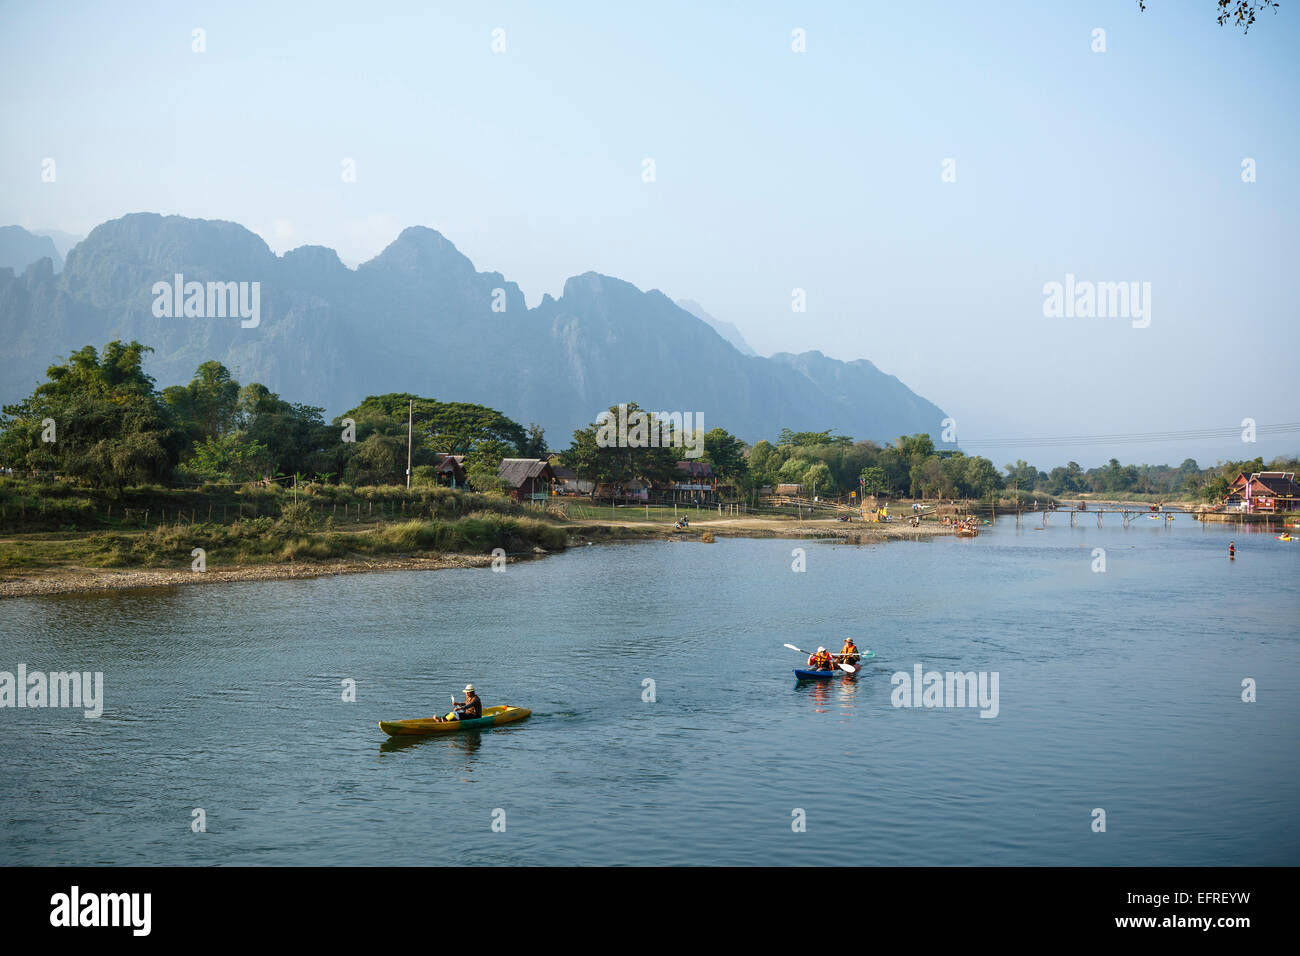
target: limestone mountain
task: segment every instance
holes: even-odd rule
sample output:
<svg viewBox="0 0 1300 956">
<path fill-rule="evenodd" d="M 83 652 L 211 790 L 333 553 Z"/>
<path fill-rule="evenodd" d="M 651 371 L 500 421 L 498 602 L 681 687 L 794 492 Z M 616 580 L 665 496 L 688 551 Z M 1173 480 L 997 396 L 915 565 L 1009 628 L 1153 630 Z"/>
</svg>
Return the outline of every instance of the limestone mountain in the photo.
<svg viewBox="0 0 1300 956">
<path fill-rule="evenodd" d="M 58 250 L 55 243 L 49 236 L 34 234 L 19 226 L 0 226 L 0 268 L 6 267 L 19 271 L 43 258 L 51 258 L 54 272 L 61 271 L 63 264 L 63 257 Z"/>
<path fill-rule="evenodd" d="M 758 355 L 749 345 L 738 328 L 732 323 L 718 319 L 703 310 L 699 303 L 688 299 L 679 299 L 675 302 L 679 307 L 705 322 L 709 325 L 734 347 L 743 354 L 750 357 Z"/>
<path fill-rule="evenodd" d="M 349 270 L 331 249 L 306 245 L 277 257 L 262 239 L 236 223 L 140 213 L 103 223 L 69 252 L 61 274 L 44 257 L 21 269 L 0 268 L 0 401 L 11 402 L 29 394 L 50 364 L 83 345 L 135 339 L 156 349 L 146 367 L 161 386 L 188 382 L 199 364 L 212 358 L 223 362 L 241 382 L 259 381 L 291 401 L 323 406 L 330 417 L 356 405 L 367 395 L 401 391 L 492 406 L 519 421 L 543 424 L 554 447 L 566 447 L 572 431 L 615 403 L 633 400 L 651 409 L 703 412 L 706 427 L 723 426 L 749 441 L 774 437 L 781 428 L 836 431 L 856 437 L 890 441 L 902 433 L 937 432 L 945 413 L 866 361 L 840 362 L 815 352 L 766 358 L 744 354 L 712 327 L 662 294 L 592 272 L 567 280 L 562 295 L 528 309 L 521 289 L 497 272 L 481 272 L 440 233 L 422 226 L 405 229 L 378 257 Z M 154 315 L 155 284 L 173 285 L 178 274 L 188 283 L 260 283 L 260 320 L 255 328 L 242 327 L 239 317 L 161 317 Z"/>
</svg>

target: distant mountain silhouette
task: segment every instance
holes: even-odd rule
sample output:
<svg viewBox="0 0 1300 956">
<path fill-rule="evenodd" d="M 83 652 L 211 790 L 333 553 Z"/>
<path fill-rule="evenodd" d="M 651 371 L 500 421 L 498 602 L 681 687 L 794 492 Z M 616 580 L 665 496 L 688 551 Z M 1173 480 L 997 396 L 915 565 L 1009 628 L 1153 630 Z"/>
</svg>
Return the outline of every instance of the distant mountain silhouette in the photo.
<svg viewBox="0 0 1300 956">
<path fill-rule="evenodd" d="M 48 236 L 34 234 L 14 224 L 13 226 L 0 226 L 0 267 L 7 267 L 17 271 L 23 271 L 31 264 L 42 258 L 51 258 L 54 272 L 61 271 L 64 261 L 53 240 Z"/>
<path fill-rule="evenodd" d="M 679 299 L 675 302 L 679 307 L 705 322 L 744 355 L 752 357 L 757 355 L 744 338 L 739 329 L 734 324 L 715 318 L 704 310 L 695 300 Z"/>
<path fill-rule="evenodd" d="M 646 409 L 702 412 L 706 428 L 722 426 L 745 439 L 774 438 L 781 428 L 823 430 L 882 441 L 917 432 L 937 433 L 945 413 L 866 361 L 840 362 L 816 352 L 764 358 L 744 355 L 708 325 L 660 293 L 592 272 L 567 280 L 562 295 L 528 309 L 519 287 L 496 272 L 481 272 L 441 234 L 425 227 L 406 228 L 381 254 L 352 271 L 328 248 L 307 245 L 276 257 L 261 238 L 236 223 L 140 213 L 103 223 L 70 252 L 60 275 L 43 259 L 20 269 L 0 268 L 0 399 L 8 403 L 29 394 L 48 366 L 83 345 L 135 339 L 156 349 L 146 366 L 161 386 L 187 382 L 201 362 L 217 358 L 242 382 L 259 381 L 289 400 L 324 406 L 331 417 L 357 404 L 365 395 L 401 391 L 489 405 L 520 421 L 543 424 L 554 447 L 567 447 L 572 431 L 612 404 L 634 400 Z M 172 283 L 177 273 L 187 282 L 260 282 L 260 325 L 243 329 L 239 318 L 154 317 L 154 283 Z"/>
<path fill-rule="evenodd" d="M 47 228 L 39 228 L 31 230 L 36 236 L 46 236 L 51 239 L 62 257 L 66 259 L 67 253 L 77 244 L 84 239 L 85 235 L 72 234 L 59 230 Z"/>
</svg>

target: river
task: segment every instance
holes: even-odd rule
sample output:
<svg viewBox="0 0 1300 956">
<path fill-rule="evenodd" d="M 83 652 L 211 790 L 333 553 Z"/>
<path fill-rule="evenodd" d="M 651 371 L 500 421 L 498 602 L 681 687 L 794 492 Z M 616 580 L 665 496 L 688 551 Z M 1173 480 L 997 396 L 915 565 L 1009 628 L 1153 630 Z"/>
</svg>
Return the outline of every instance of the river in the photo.
<svg viewBox="0 0 1300 956">
<path fill-rule="evenodd" d="M 72 709 L 0 708 L 0 864 L 716 864 L 1211 865 L 1300 863 L 1300 696 L 1300 544 L 1194 520 L 1080 523 L 1058 514 L 1040 531 L 1041 515 L 1001 519 L 977 538 L 861 545 L 767 539 L 721 539 L 714 544 L 662 541 L 581 548 L 509 568 L 386 573 L 0 601 L 0 670 L 103 672 L 104 714 L 93 720 Z M 531 720 L 489 731 L 391 744 L 375 722 L 441 712 L 470 680 L 486 701 L 531 707 Z M 998 674 L 996 717 L 976 707 L 894 707 L 891 675 L 923 670 Z M 848 634 L 876 653 L 859 678 L 798 684 L 791 670 L 803 659 L 782 644 L 836 646 Z M 1256 681 L 1256 702 L 1242 701 L 1245 679 Z M 345 701 L 345 681 L 356 681 L 356 702 Z M 806 571 L 791 570 L 802 548 Z"/>
</svg>

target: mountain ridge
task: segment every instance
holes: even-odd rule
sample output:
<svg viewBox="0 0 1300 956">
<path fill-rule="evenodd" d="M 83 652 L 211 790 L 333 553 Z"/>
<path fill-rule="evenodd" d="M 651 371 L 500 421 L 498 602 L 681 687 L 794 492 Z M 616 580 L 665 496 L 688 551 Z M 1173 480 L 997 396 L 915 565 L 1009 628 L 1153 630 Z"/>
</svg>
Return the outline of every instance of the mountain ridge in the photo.
<svg viewBox="0 0 1300 956">
<path fill-rule="evenodd" d="M 259 381 L 289 400 L 318 405 L 337 415 L 368 395 L 400 390 L 489 405 L 522 422 L 537 421 L 559 448 L 602 409 L 626 400 L 647 408 L 703 412 L 707 428 L 722 426 L 748 441 L 774 437 L 780 429 L 825 430 L 882 441 L 913 432 L 938 432 L 944 412 L 865 359 L 844 362 L 813 352 L 764 358 L 743 353 L 714 326 L 661 293 L 592 271 L 568 278 L 559 298 L 548 295 L 530 310 L 519 287 L 498 272 L 481 271 L 439 231 L 423 226 L 406 227 L 380 254 L 350 270 L 329 247 L 305 244 L 278 256 L 255 234 L 235 222 L 135 213 L 99 225 L 69 253 L 60 274 L 38 262 L 22 271 L 0 268 L 0 401 L 12 402 L 30 393 L 48 365 L 88 343 L 99 347 L 114 338 L 135 339 L 155 349 L 146 366 L 161 386 L 188 382 L 198 364 L 211 358 L 223 362 L 241 382 Z M 155 282 L 171 283 L 178 272 L 186 282 L 260 282 L 261 315 L 257 328 L 242 328 L 238 318 L 158 318 L 153 313 Z"/>
<path fill-rule="evenodd" d="M 54 273 L 61 271 L 64 264 L 64 257 L 51 237 L 38 233 L 33 233 L 19 225 L 0 226 L 0 267 L 7 267 L 19 271 L 42 258 L 51 258 Z"/>
</svg>

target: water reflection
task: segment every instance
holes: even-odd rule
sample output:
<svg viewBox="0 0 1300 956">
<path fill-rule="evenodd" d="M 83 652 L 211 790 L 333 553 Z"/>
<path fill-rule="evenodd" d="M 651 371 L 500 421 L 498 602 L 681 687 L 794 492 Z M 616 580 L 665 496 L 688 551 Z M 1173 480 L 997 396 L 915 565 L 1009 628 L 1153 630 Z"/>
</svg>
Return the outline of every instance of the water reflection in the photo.
<svg viewBox="0 0 1300 956">
<path fill-rule="evenodd" d="M 482 747 L 482 732 L 477 729 L 451 733 L 390 737 L 379 745 L 380 753 L 389 753 L 401 751 L 422 744 L 436 742 L 462 752 L 471 757 Z M 467 772 L 472 768 L 466 766 Z"/>
<path fill-rule="evenodd" d="M 835 696 L 842 708 L 846 709 L 852 706 L 854 699 L 858 693 L 862 673 L 860 670 L 858 675 L 844 678 L 835 683 Z"/>
<path fill-rule="evenodd" d="M 838 703 L 841 708 L 851 707 L 858 690 L 858 675 L 845 675 L 829 679 L 796 681 L 795 692 L 807 695 L 815 706 L 815 712 L 824 713 L 834 704 Z"/>
</svg>

